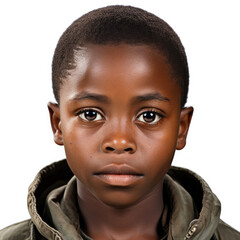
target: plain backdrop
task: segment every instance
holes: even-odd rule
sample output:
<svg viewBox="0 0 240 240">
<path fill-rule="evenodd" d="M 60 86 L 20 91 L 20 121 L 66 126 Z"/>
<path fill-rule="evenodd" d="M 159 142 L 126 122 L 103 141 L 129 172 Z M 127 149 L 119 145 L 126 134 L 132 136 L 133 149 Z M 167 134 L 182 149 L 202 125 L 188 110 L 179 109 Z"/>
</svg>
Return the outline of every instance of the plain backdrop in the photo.
<svg viewBox="0 0 240 240">
<path fill-rule="evenodd" d="M 173 164 L 189 168 L 202 176 L 209 184 L 222 203 L 222 211 L 221 218 L 240 231 L 239 217 L 240 213 L 240 162 L 240 143 L 239 139 L 240 133 L 240 27 L 239 1 L 189 0 L 164 1 L 142 0 L 89 0 L 85 1 L 77 0 L 34 0 L 9 0 L 0 2 L 0 141 L 0 229 L 10 224 L 29 218 L 27 207 L 27 193 L 28 187 L 39 170 L 46 165 L 64 158 L 64 149 L 54 144 L 50 126 L 47 105 L 47 101 L 54 101 L 51 89 L 51 62 L 54 49 L 61 34 L 74 20 L 90 10 L 107 5 L 118 4 L 137 6 L 154 13 L 169 23 L 179 35 L 187 52 L 190 71 L 190 88 L 188 106 L 194 106 L 195 110 L 186 148 L 176 153 Z"/>
</svg>

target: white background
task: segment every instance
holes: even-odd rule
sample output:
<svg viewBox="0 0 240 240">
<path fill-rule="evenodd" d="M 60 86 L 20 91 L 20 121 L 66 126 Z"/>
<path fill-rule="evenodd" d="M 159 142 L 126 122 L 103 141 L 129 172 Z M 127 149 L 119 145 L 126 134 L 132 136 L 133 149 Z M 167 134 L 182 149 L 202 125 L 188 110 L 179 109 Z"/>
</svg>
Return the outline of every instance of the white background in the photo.
<svg viewBox="0 0 240 240">
<path fill-rule="evenodd" d="M 239 151 L 240 145 L 240 93 L 240 10 L 239 1 L 230 0 L 226 1 L 203 0 L 199 1 L 185 0 L 168 1 L 138 0 L 103 0 L 99 1 L 89 0 L 84 1 L 76 0 L 43 0 L 39 1 L 29 0 L 9 0 L 0 2 L 0 149 L 0 229 L 12 223 L 29 218 L 26 203 L 27 189 L 38 171 L 46 165 L 54 161 L 64 158 L 63 148 L 54 144 L 48 117 L 47 102 L 54 100 L 51 90 L 51 59 L 58 39 L 67 26 L 74 20 L 84 13 L 96 8 L 113 4 L 120 4 L 137 6 L 154 13 L 168 22 L 180 36 L 187 52 L 191 78 L 189 98 L 188 105 L 196 107 L 188 139 L 188 144 L 185 149 L 176 153 L 174 164 L 189 168 L 201 175 L 209 184 L 222 203 L 222 219 L 240 231 L 240 223 L 239 219 L 240 211 L 240 155 Z"/>
</svg>

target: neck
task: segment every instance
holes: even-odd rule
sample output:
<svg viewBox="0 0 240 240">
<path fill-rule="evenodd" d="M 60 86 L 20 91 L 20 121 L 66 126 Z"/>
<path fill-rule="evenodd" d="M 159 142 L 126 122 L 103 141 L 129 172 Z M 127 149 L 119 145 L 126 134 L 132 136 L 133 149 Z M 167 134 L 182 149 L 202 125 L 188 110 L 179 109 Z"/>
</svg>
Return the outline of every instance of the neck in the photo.
<svg viewBox="0 0 240 240">
<path fill-rule="evenodd" d="M 163 211 L 162 182 L 158 184 L 150 194 L 135 205 L 125 208 L 117 208 L 109 206 L 105 204 L 92 195 L 80 181 L 78 181 L 78 204 L 85 224 L 84 232 L 88 235 L 97 240 L 104 239 L 106 240 L 111 239 L 119 239 L 123 240 L 132 239 L 158 239 L 157 229 L 159 220 Z"/>
</svg>

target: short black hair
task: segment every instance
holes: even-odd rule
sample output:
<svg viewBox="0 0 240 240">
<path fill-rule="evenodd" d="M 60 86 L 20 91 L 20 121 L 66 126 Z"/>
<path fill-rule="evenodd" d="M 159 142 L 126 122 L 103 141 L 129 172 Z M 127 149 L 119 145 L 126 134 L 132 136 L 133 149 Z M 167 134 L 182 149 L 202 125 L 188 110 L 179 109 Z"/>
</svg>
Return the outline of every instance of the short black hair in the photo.
<svg viewBox="0 0 240 240">
<path fill-rule="evenodd" d="M 187 99 L 189 80 L 189 73 L 187 59 L 184 48 L 178 36 L 172 28 L 164 21 L 155 15 L 139 8 L 129 6 L 115 5 L 97 9 L 85 14 L 73 22 L 62 35 L 59 40 L 54 53 L 52 65 L 52 78 L 53 90 L 56 101 L 59 103 L 60 98 L 59 94 L 61 86 L 69 74 L 69 70 L 74 69 L 76 65 L 74 55 L 76 50 L 88 44 L 98 44 L 96 45 L 112 44 L 116 45 L 121 43 L 132 44 L 138 44 L 151 45 L 159 50 L 167 59 L 172 68 L 172 73 L 180 87 L 181 95 L 181 107 L 184 107 Z"/>
</svg>

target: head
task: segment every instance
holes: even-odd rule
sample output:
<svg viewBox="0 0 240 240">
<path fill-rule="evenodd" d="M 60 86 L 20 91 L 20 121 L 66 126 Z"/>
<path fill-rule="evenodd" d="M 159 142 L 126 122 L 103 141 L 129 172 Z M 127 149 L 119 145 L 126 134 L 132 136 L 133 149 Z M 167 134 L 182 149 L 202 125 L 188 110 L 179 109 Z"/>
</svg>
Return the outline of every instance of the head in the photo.
<svg viewBox="0 0 240 240">
<path fill-rule="evenodd" d="M 72 23 L 63 34 L 60 38 L 54 54 L 52 65 L 52 84 L 55 97 L 59 104 L 60 99 L 59 92 L 63 83 L 67 78 L 70 70 L 74 69 L 76 66 L 76 53 L 78 53 L 80 48 L 87 44 L 104 45 L 117 45 L 123 43 L 134 45 L 147 45 L 151 46 L 165 56 L 167 61 L 170 65 L 173 78 L 179 85 L 181 93 L 181 108 L 185 105 L 187 99 L 189 80 L 188 64 L 184 48 L 179 38 L 172 28 L 168 24 L 158 17 L 141 9 L 128 6 L 110 6 L 92 11 L 84 15 Z"/>
<path fill-rule="evenodd" d="M 78 179 L 79 189 L 88 193 L 105 204 L 116 207 L 127 207 L 137 203 L 151 194 L 157 186 L 161 186 L 164 176 L 170 167 L 176 149 L 180 149 L 184 147 L 193 109 L 184 107 L 187 98 L 188 86 L 188 67 L 184 49 L 178 37 L 168 24 L 154 15 L 137 8 L 120 6 L 111 6 L 90 12 L 77 20 L 64 32 L 56 48 L 53 60 L 53 89 L 58 104 L 49 103 L 49 109 L 55 142 L 60 145 L 64 145 L 68 164 Z"/>
</svg>

